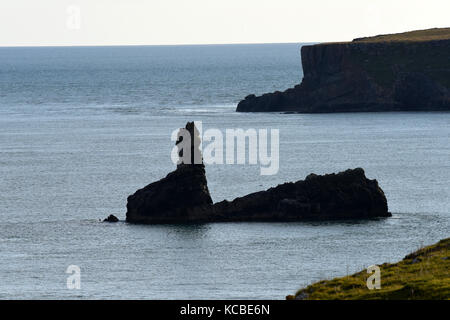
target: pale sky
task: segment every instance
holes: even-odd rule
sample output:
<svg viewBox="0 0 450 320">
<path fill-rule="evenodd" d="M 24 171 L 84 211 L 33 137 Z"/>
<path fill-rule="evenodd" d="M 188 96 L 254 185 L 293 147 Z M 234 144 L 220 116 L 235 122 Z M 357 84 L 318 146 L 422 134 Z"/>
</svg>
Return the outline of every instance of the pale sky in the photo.
<svg viewBox="0 0 450 320">
<path fill-rule="evenodd" d="M 0 46 L 95 45 L 136 45 L 183 44 L 260 43 L 303 42 L 345 41 L 358 37 L 436 27 L 450 27 L 450 0 L 0 0 Z"/>
</svg>

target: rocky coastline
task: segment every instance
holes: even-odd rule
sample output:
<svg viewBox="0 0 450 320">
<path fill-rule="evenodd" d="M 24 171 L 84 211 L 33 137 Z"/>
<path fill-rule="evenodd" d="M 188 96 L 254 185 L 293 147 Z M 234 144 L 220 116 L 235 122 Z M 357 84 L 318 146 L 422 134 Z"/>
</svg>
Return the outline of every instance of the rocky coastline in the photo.
<svg viewBox="0 0 450 320">
<path fill-rule="evenodd" d="M 237 112 L 287 112 L 310 113 L 355 112 L 405 111 L 450 111 L 450 32 L 450 28 L 436 28 L 399 34 L 356 39 L 350 42 L 309 45 L 301 47 L 301 56 L 304 76 L 301 84 L 282 92 L 278 91 L 260 96 L 249 95 L 237 105 Z"/>
</svg>

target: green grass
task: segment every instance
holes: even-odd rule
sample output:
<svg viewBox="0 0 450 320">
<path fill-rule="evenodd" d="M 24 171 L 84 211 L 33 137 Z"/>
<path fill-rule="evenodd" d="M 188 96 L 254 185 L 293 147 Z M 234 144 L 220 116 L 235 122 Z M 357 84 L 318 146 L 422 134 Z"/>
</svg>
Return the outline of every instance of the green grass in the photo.
<svg viewBox="0 0 450 320">
<path fill-rule="evenodd" d="M 424 41 L 439 40 L 450 39 L 450 28 L 432 28 L 434 29 L 418 30 L 401 33 L 393 34 L 379 35 L 371 37 L 359 38 L 352 41 L 359 42 L 380 42 L 403 41 Z"/>
<path fill-rule="evenodd" d="M 386 263 L 379 266 L 381 270 L 381 289 L 368 290 L 366 282 L 370 274 L 365 270 L 352 275 L 331 280 L 325 280 L 311 285 L 304 289 L 299 290 L 295 295 L 287 296 L 287 299 L 301 298 L 311 300 L 351 300 L 355 299 L 362 300 L 377 299 L 398 300 L 421 299 L 450 299 L 450 237 L 433 245 L 426 247 L 406 256 L 403 260 L 397 263 L 391 264 Z"/>
</svg>

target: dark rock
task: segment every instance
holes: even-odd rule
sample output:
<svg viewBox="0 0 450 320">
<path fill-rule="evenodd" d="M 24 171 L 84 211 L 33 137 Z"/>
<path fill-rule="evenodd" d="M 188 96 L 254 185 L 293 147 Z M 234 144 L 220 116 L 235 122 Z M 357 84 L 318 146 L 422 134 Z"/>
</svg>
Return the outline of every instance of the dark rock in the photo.
<svg viewBox="0 0 450 320">
<path fill-rule="evenodd" d="M 127 210 L 127 221 L 135 223 L 168 223 L 254 221 L 290 221 L 344 219 L 359 219 L 390 216 L 385 195 L 378 185 L 377 180 L 370 180 L 366 178 L 363 169 L 359 168 L 335 174 L 321 175 L 311 174 L 303 181 L 285 183 L 276 187 L 244 196 L 231 201 L 224 201 L 213 204 L 209 193 L 203 164 L 191 164 L 181 161 L 176 170 L 169 174 L 164 178 L 147 186 L 128 197 Z M 198 152 L 197 144 L 192 140 L 191 154 Z M 186 126 L 191 132 L 195 132 L 195 128 L 191 122 Z"/>
<path fill-rule="evenodd" d="M 251 95 L 239 102 L 236 112 L 261 112 L 265 111 L 315 113 L 339 112 L 382 111 L 450 111 L 450 38 L 450 28 L 448 28 L 448 37 L 441 40 L 413 41 L 395 41 L 383 42 L 366 40 L 341 43 L 330 43 L 302 46 L 301 53 L 304 77 L 301 84 L 282 92 L 268 93 L 258 97 Z"/>
<path fill-rule="evenodd" d="M 309 175 L 305 180 L 301 181 L 286 183 L 267 190 L 254 193 L 231 201 L 223 201 L 212 205 L 212 219 L 218 221 L 289 221 L 312 220 L 355 219 L 381 217 L 387 217 L 391 215 L 388 211 L 387 201 L 383 192 L 379 187 L 376 180 L 370 180 L 366 178 L 363 169 L 359 168 L 335 174 L 321 175 Z"/>
<path fill-rule="evenodd" d="M 309 296 L 308 293 L 304 292 L 300 292 L 299 294 L 294 297 L 290 297 L 290 300 L 306 300 L 308 297 Z"/>
<path fill-rule="evenodd" d="M 199 137 L 193 122 L 189 122 L 185 129 L 190 133 L 191 139 L 191 155 L 190 160 L 183 159 L 183 154 L 187 150 L 180 149 L 179 153 L 180 157 L 180 162 L 177 166 L 176 170 L 170 173 L 164 178 L 156 182 L 152 183 L 128 197 L 126 221 L 136 223 L 172 223 L 202 220 L 204 216 L 199 216 L 196 207 L 205 205 L 209 206 L 213 203 L 208 189 L 204 166 L 198 146 Z M 200 164 L 193 164 L 196 156 L 200 160 Z M 180 146 L 183 138 L 179 138 L 176 145 Z"/>
<path fill-rule="evenodd" d="M 189 222 L 203 219 L 203 215 L 199 216 L 197 206 L 208 205 L 212 205 L 212 200 L 209 193 L 203 165 L 185 165 L 179 167 L 164 178 L 147 186 L 128 197 L 126 221 L 130 222 L 139 223 L 166 223 Z"/>
<path fill-rule="evenodd" d="M 103 222 L 110 222 L 114 223 L 119 221 L 119 220 L 116 216 L 112 215 L 109 215 L 108 217 L 103 220 Z"/>
</svg>

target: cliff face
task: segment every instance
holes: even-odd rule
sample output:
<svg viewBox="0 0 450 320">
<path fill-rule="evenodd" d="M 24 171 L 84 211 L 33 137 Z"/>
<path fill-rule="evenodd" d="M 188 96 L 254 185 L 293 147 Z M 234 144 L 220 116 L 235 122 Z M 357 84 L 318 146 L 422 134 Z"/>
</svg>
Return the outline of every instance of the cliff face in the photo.
<svg viewBox="0 0 450 320">
<path fill-rule="evenodd" d="M 294 88 L 281 92 L 275 92 L 257 97 L 253 95 L 248 96 L 238 104 L 237 111 L 244 112 L 275 111 L 289 111 L 310 113 L 329 112 L 388 111 L 425 111 L 450 110 L 450 28 L 448 28 L 448 37 L 440 35 L 442 39 L 425 40 L 427 38 L 389 41 L 382 37 L 356 39 L 352 42 L 321 44 L 302 47 L 301 53 L 304 76 L 302 83 Z"/>
</svg>

